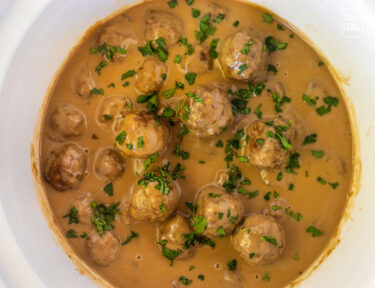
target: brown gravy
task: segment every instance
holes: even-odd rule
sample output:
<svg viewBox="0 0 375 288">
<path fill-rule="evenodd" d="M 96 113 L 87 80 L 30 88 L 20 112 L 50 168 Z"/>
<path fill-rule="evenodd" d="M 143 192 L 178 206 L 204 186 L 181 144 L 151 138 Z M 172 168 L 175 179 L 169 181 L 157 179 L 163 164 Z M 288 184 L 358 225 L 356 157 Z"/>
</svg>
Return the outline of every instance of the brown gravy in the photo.
<svg viewBox="0 0 375 288">
<path fill-rule="evenodd" d="M 284 163 L 280 168 L 263 170 L 235 160 L 243 175 L 251 180 L 251 185 L 245 186 L 248 191 L 259 191 L 250 198 L 238 194 L 245 208 L 245 214 L 270 212 L 275 190 L 279 195 L 277 199 L 285 199 L 294 213 L 299 212 L 302 218 L 291 217 L 283 213 L 279 222 L 285 233 L 285 247 L 280 257 L 270 264 L 252 266 L 243 261 L 231 243 L 231 236 L 213 238 L 217 246 L 213 249 L 207 246 L 199 247 L 191 258 L 184 260 L 176 260 L 171 268 L 169 261 L 162 256 L 157 240 L 157 223 L 130 221 L 125 209 L 115 218 L 113 230 L 123 243 L 133 230 L 139 235 L 120 247 L 119 256 L 113 264 L 103 267 L 94 263 L 87 252 L 86 239 L 78 236 L 96 229 L 91 225 L 68 223 L 68 218 L 63 218 L 69 211 L 72 199 L 90 192 L 97 203 L 110 204 L 121 200 L 120 208 L 125 208 L 133 187 L 139 179 L 133 168 L 144 161 L 123 157 L 125 172 L 113 182 L 113 197 L 102 190 L 109 183 L 95 173 L 95 159 L 103 147 L 112 147 L 116 136 L 109 125 L 98 122 L 98 115 L 103 98 L 119 95 L 129 97 L 135 109 L 146 105 L 137 103 L 137 97 L 143 93 L 135 89 L 134 76 L 121 80 L 121 75 L 130 70 L 137 70 L 145 58 L 136 48 L 145 46 L 144 33 L 145 12 L 152 9 L 169 11 L 183 22 L 183 36 L 192 44 L 196 43 L 194 30 L 199 30 L 199 20 L 209 11 L 207 0 L 196 0 L 192 6 L 181 0 L 176 7 L 170 8 L 165 0 L 145 2 L 130 8 L 95 29 L 74 52 L 59 76 L 51 93 L 42 128 L 41 167 L 45 166 L 52 151 L 67 143 L 75 143 L 84 148 L 88 161 L 87 169 L 78 187 L 64 192 L 57 191 L 46 182 L 45 190 L 55 218 L 63 233 L 73 228 L 78 238 L 66 238 L 77 254 L 104 278 L 116 287 L 184 287 L 183 281 L 179 281 L 181 275 L 192 281 L 189 287 L 282 287 L 291 283 L 307 270 L 323 251 L 336 232 L 345 208 L 352 181 L 352 137 L 349 119 L 343 98 L 332 76 L 315 51 L 304 42 L 301 38 L 273 16 L 273 22 L 264 17 L 265 11 L 258 7 L 235 1 L 218 3 L 225 10 L 225 18 L 219 23 L 212 22 L 217 31 L 204 42 L 208 48 L 213 39 L 220 39 L 217 50 L 220 54 L 221 43 L 227 36 L 249 26 L 256 30 L 260 41 L 271 35 L 282 43 L 288 43 L 287 47 L 267 55 L 266 63 L 277 69 L 277 73 L 268 70 L 266 79 L 262 81 L 266 86 L 261 95 L 249 98 L 250 115 L 236 115 L 235 123 L 217 136 L 201 138 L 191 133 L 184 137 L 180 148 L 190 153 L 189 159 L 184 160 L 174 154 L 179 123 L 170 127 L 171 135 L 167 148 L 158 158 L 152 167 L 160 166 L 166 158 L 174 168 L 178 162 L 185 166 L 184 179 L 177 180 L 181 190 L 177 211 L 186 215 L 192 214 L 184 203 L 194 201 L 196 193 L 203 186 L 217 181 L 218 174 L 226 168 L 224 148 L 216 147 L 217 142 L 233 138 L 236 131 L 245 127 L 243 123 L 257 121 L 256 108 L 261 103 L 262 119 L 282 115 L 292 120 L 296 128 L 297 137 L 292 150 L 300 154 L 299 165 L 295 174 L 286 172 Z M 187 49 L 184 45 L 178 44 L 168 48 L 169 55 L 165 63 L 169 70 L 158 94 L 160 107 L 170 105 L 175 108 L 178 101 L 173 101 L 202 84 L 226 83 L 225 89 L 248 88 L 247 84 L 225 77 L 217 59 L 213 59 L 213 70 L 197 74 L 194 85 L 189 85 L 184 77 L 184 73 L 174 61 L 176 55 L 184 55 Z M 91 55 L 90 48 L 98 46 L 97 41 L 98 35 L 107 27 L 112 25 L 126 28 L 124 34 L 132 39 L 123 60 L 106 64 L 99 76 L 95 69 L 104 58 L 97 53 Z M 56 108 L 62 105 L 74 105 L 84 116 L 86 128 L 82 136 L 66 139 L 50 128 L 50 120 Z M 89 72 L 95 82 L 93 87 L 104 90 L 104 95 L 78 96 L 74 88 L 76 78 L 82 69 Z M 275 89 L 275 83 L 280 83 L 291 101 L 282 104 L 282 114 L 275 111 L 275 104 L 268 89 Z M 333 105 L 330 112 L 321 116 L 315 111 L 319 106 L 324 105 L 323 98 L 329 95 L 336 97 L 339 102 L 337 106 Z M 176 89 L 175 95 L 169 99 L 161 95 L 165 91 L 175 87 L 175 81 L 184 83 L 184 90 Z M 304 139 L 313 133 L 317 133 L 317 142 L 303 145 Z M 312 225 L 324 233 L 316 237 L 305 230 Z M 228 271 L 227 263 L 234 259 L 238 261 L 236 272 Z M 318 103 L 309 106 L 301 95 L 308 94 Z M 196 19 L 192 15 L 191 7 L 201 11 Z M 314 155 L 312 151 L 324 151 L 324 156 Z M 197 275 L 204 275 L 204 280 L 199 279 Z M 232 25 L 239 20 L 238 28 Z M 124 87 L 126 80 L 130 84 Z"/>
</svg>

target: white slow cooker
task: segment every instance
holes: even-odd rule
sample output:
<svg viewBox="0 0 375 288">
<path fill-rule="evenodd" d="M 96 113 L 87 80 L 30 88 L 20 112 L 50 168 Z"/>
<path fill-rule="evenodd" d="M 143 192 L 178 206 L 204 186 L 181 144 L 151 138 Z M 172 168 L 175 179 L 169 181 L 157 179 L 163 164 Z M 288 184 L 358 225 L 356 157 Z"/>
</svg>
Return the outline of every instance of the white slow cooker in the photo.
<svg viewBox="0 0 375 288">
<path fill-rule="evenodd" d="M 68 52 L 92 24 L 127 4 L 135 2 L 130 0 L 0 0 L 0 170 L 0 287 L 79 287 L 98 287 L 89 277 L 80 274 L 55 240 L 40 209 L 33 186 L 30 159 L 30 145 L 37 116 L 49 83 Z M 326 57 L 338 73 L 341 84 L 348 97 L 347 101 L 355 124 L 362 169 L 360 187 L 353 206 L 349 208 L 350 217 L 344 224 L 340 237 L 340 243 L 327 259 L 299 286 L 309 288 L 353 288 L 375 288 L 375 89 L 375 0 L 252 0 L 257 3 L 270 9 L 287 20 L 310 38 Z"/>
</svg>

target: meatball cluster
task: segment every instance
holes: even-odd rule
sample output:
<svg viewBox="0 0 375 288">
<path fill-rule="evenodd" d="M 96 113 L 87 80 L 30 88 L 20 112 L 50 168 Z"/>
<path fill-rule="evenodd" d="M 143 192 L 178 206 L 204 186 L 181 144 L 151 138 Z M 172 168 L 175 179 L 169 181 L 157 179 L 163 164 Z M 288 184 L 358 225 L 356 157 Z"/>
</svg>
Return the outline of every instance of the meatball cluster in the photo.
<svg viewBox="0 0 375 288">
<path fill-rule="evenodd" d="M 220 134 L 224 128 L 231 124 L 235 120 L 231 109 L 231 105 L 227 94 L 220 88 L 210 85 L 203 85 L 198 87 L 190 93 L 189 92 L 183 105 L 181 106 L 179 111 L 180 117 L 185 124 L 200 137 L 206 137 Z"/>
</svg>

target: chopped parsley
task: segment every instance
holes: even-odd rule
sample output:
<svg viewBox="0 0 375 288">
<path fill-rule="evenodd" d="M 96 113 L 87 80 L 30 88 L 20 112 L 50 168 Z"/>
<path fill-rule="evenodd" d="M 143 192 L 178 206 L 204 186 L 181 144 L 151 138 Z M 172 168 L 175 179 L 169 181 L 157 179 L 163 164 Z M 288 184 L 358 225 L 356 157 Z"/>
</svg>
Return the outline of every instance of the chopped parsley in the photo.
<svg viewBox="0 0 375 288">
<path fill-rule="evenodd" d="M 222 226 L 218 227 L 216 231 L 219 237 L 222 238 L 226 235 L 226 234 Z"/>
<path fill-rule="evenodd" d="M 247 68 L 247 64 L 241 64 L 238 68 L 238 75 L 241 75 Z"/>
<path fill-rule="evenodd" d="M 306 232 L 311 233 L 312 237 L 317 237 L 322 235 L 323 233 L 322 231 L 312 225 L 310 225 L 306 230 Z"/>
<path fill-rule="evenodd" d="M 233 23 L 234 28 L 235 27 L 238 27 L 240 22 L 237 20 Z"/>
<path fill-rule="evenodd" d="M 336 189 L 339 185 L 339 183 L 337 182 L 333 182 L 335 183 L 327 183 L 334 189 Z"/>
<path fill-rule="evenodd" d="M 318 63 L 318 66 L 323 66 L 325 63 L 324 62 L 320 60 Z"/>
<path fill-rule="evenodd" d="M 211 41 L 210 48 L 210 54 L 211 58 L 216 59 L 218 56 L 218 51 L 217 53 L 216 49 L 218 45 L 219 39 L 214 39 Z"/>
<path fill-rule="evenodd" d="M 328 106 L 323 105 L 317 108 L 316 111 L 320 116 L 322 116 L 330 112 L 331 112 L 331 108 L 332 106 L 337 107 L 339 103 L 339 99 L 336 97 L 331 96 L 327 96 L 323 98 L 324 103 Z"/>
<path fill-rule="evenodd" d="M 185 277 L 186 276 L 181 276 L 179 279 L 179 281 L 183 284 L 187 286 L 188 285 L 192 284 L 193 280 L 191 280 Z"/>
<path fill-rule="evenodd" d="M 197 74 L 194 72 L 189 72 L 185 74 L 185 78 L 189 85 L 193 85 L 195 82 L 195 81 Z"/>
<path fill-rule="evenodd" d="M 132 77 L 136 75 L 136 71 L 134 70 L 128 70 L 128 71 L 122 74 L 121 76 L 121 80 L 123 80 L 127 78 Z"/>
<path fill-rule="evenodd" d="M 273 92 L 272 95 L 272 99 L 275 104 L 275 106 L 274 107 L 276 112 L 279 113 L 283 112 L 284 111 L 280 108 L 286 103 L 290 103 L 291 102 L 291 98 L 287 97 L 288 96 L 283 96 L 282 98 L 276 93 L 278 92 Z"/>
<path fill-rule="evenodd" d="M 318 134 L 314 133 L 312 134 L 311 134 L 305 137 L 303 144 L 304 145 L 314 143 L 317 141 L 317 135 Z"/>
<path fill-rule="evenodd" d="M 90 95 L 104 95 L 104 91 L 103 88 L 96 88 L 96 87 L 90 90 Z"/>
<path fill-rule="evenodd" d="M 311 106 L 316 105 L 316 100 L 307 95 L 308 94 L 304 94 L 303 93 L 302 98 L 307 104 Z"/>
<path fill-rule="evenodd" d="M 132 239 L 139 237 L 139 234 L 131 230 L 130 232 L 132 233 L 128 236 L 127 237 L 121 244 L 124 245 L 128 244 Z"/>
<path fill-rule="evenodd" d="M 205 279 L 204 275 L 200 274 L 198 275 L 198 279 L 200 279 L 202 281 L 206 280 Z"/>
<path fill-rule="evenodd" d="M 170 266 L 173 266 L 173 262 L 182 252 L 183 251 L 179 249 L 175 250 L 167 248 L 166 245 L 168 241 L 164 239 L 165 240 L 160 240 L 157 244 L 161 245 L 162 247 L 162 255 L 170 261 Z"/>
<path fill-rule="evenodd" d="M 326 180 L 319 176 L 317 179 L 317 181 L 323 185 L 326 185 L 327 183 L 327 181 Z"/>
<path fill-rule="evenodd" d="M 95 46 L 90 48 L 90 54 L 94 54 L 98 53 L 100 56 L 104 56 L 108 61 L 112 61 L 116 53 L 123 54 L 123 55 L 127 53 L 126 49 L 117 46 L 113 46 L 106 43 L 103 44 L 99 46 Z"/>
<path fill-rule="evenodd" d="M 273 23 L 273 16 L 270 14 L 266 13 L 264 14 L 263 15 L 263 21 L 266 23 Z"/>
<path fill-rule="evenodd" d="M 157 39 L 153 41 L 148 41 L 144 47 L 138 47 L 138 49 L 144 57 L 156 54 L 160 60 L 164 62 L 168 59 L 168 55 L 169 53 L 166 48 L 166 43 L 164 39 L 160 37 L 160 38 Z M 171 2 L 174 0 L 170 1 Z"/>
<path fill-rule="evenodd" d="M 70 210 L 68 214 L 64 215 L 63 218 L 67 218 L 68 216 L 69 220 L 69 224 L 76 223 L 74 224 L 78 224 L 79 222 L 79 215 L 78 210 L 74 205 Z"/>
<path fill-rule="evenodd" d="M 100 237 L 104 234 L 105 231 L 110 231 L 114 229 L 115 228 L 113 224 L 111 223 L 115 220 L 115 216 L 122 213 L 118 207 L 120 203 L 121 202 L 114 202 L 114 203 L 107 206 L 104 204 L 98 204 L 94 201 L 91 202 L 92 214 L 91 221 L 95 227 Z"/>
<path fill-rule="evenodd" d="M 216 30 L 216 27 L 212 25 L 211 24 L 211 16 L 208 12 L 207 14 L 200 18 L 200 22 L 199 31 L 197 30 L 195 30 L 195 34 L 196 40 L 199 40 L 202 44 L 209 36 L 214 34 Z"/>
<path fill-rule="evenodd" d="M 147 158 L 146 157 L 145 164 L 145 171 L 147 171 L 151 165 L 151 164 L 155 162 L 158 156 L 158 153 L 155 153 L 151 155 Z"/>
<path fill-rule="evenodd" d="M 105 61 L 101 61 L 96 67 L 95 70 L 98 74 L 100 77 L 101 73 L 101 70 L 108 65 L 107 64 Z"/>
<path fill-rule="evenodd" d="M 258 119 L 262 118 L 262 112 L 260 110 L 262 106 L 262 103 L 259 103 L 254 112 L 254 113 L 257 117 Z"/>
<path fill-rule="evenodd" d="M 207 226 L 207 222 L 204 216 L 200 215 L 201 216 L 193 216 L 192 221 L 193 219 L 193 223 L 192 226 L 194 227 L 195 231 L 195 233 L 200 234 L 204 232 Z"/>
<path fill-rule="evenodd" d="M 316 158 L 322 158 L 324 155 L 325 154 L 324 151 L 320 150 L 311 150 L 312 157 L 313 156 Z"/>
<path fill-rule="evenodd" d="M 234 259 L 230 261 L 226 264 L 229 271 L 235 271 L 237 267 L 237 263 L 238 263 L 236 259 Z"/>
<path fill-rule="evenodd" d="M 71 229 L 69 229 L 66 233 L 66 237 L 69 238 L 77 238 L 78 236 L 77 237 L 77 232 L 75 230 Z"/>
<path fill-rule="evenodd" d="M 287 43 L 283 43 L 276 39 L 272 36 L 268 36 L 265 40 L 265 50 L 267 50 L 269 54 L 278 50 L 281 50 L 286 49 L 288 44 Z"/>
<path fill-rule="evenodd" d="M 295 212 L 293 211 L 289 208 L 285 208 L 285 214 L 291 218 L 292 218 L 297 222 L 298 222 L 302 220 L 302 216 L 299 212 Z"/>
<path fill-rule="evenodd" d="M 269 243 L 277 247 L 277 242 L 275 238 L 267 236 L 261 236 L 260 238 L 261 240 Z"/>
<path fill-rule="evenodd" d="M 109 182 L 109 183 L 105 185 L 103 189 L 106 194 L 110 196 L 113 196 L 113 186 L 112 182 Z"/>
<path fill-rule="evenodd" d="M 274 72 L 274 75 L 276 75 L 278 71 L 275 65 L 271 64 L 268 64 L 267 67 L 267 71 L 272 72 Z"/>
<path fill-rule="evenodd" d="M 168 178 L 169 175 L 171 177 L 170 173 L 161 168 L 158 168 L 151 172 L 146 172 L 143 176 L 137 183 L 138 185 L 143 187 L 147 187 L 150 182 L 156 183 L 158 184 L 153 187 L 156 189 L 160 190 L 163 196 L 164 195 L 168 195 L 170 191 L 170 182 L 171 182 Z"/>
<path fill-rule="evenodd" d="M 180 40 L 180 43 L 188 49 L 186 53 L 184 54 L 188 55 L 192 55 L 193 54 L 195 50 L 192 44 L 188 42 L 187 38 L 184 38 Z"/>
<path fill-rule="evenodd" d="M 292 152 L 294 153 L 290 153 L 289 158 L 287 162 L 287 164 L 285 168 L 288 173 L 292 173 L 296 174 L 295 169 L 300 168 L 299 160 L 300 154 L 296 152 Z"/>
<path fill-rule="evenodd" d="M 192 9 L 192 15 L 194 18 L 198 18 L 200 15 L 200 10 L 193 8 Z"/>
<path fill-rule="evenodd" d="M 178 4 L 177 0 L 171 0 L 167 2 L 168 6 L 171 8 L 175 8 Z"/>
<path fill-rule="evenodd" d="M 144 147 L 144 143 L 143 136 L 140 136 L 137 141 L 137 148 L 143 148 Z"/>
<path fill-rule="evenodd" d="M 119 142 L 119 145 L 122 145 L 125 140 L 126 136 L 126 132 L 124 131 L 120 132 L 116 137 L 115 140 L 118 144 Z"/>
<path fill-rule="evenodd" d="M 174 59 L 174 63 L 176 64 L 180 64 L 182 59 L 182 56 L 180 55 L 176 55 Z"/>
<path fill-rule="evenodd" d="M 214 19 L 213 17 L 213 22 L 218 23 L 220 23 L 225 19 L 226 15 L 224 14 L 218 14 Z"/>
</svg>

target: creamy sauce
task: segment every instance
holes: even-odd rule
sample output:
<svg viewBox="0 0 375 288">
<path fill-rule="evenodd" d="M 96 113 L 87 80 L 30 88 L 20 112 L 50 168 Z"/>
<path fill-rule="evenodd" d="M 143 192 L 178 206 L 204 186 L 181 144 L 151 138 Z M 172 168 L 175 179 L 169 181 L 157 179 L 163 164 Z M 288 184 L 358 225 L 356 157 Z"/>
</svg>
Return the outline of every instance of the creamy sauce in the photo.
<svg viewBox="0 0 375 288">
<path fill-rule="evenodd" d="M 116 218 L 114 231 L 123 242 L 134 231 L 140 235 L 122 246 L 117 260 L 106 268 L 93 263 L 88 254 L 84 238 L 66 238 L 76 253 L 104 278 L 117 287 L 172 287 L 172 283 L 184 287 L 179 278 L 184 276 L 193 281 L 190 287 L 283 287 L 299 277 L 320 255 L 336 232 L 345 208 L 352 181 L 352 137 L 348 114 L 340 91 L 325 65 L 318 65 L 320 59 L 316 52 L 292 31 L 274 18 L 272 23 L 266 23 L 263 18 L 265 11 L 245 3 L 231 1 L 222 4 L 226 15 L 222 23 L 213 23 L 217 31 L 204 42 L 207 47 L 213 39 L 220 39 L 218 49 L 219 53 L 222 40 L 229 35 L 249 26 L 254 28 L 262 41 L 270 35 L 288 44 L 287 48 L 270 54 L 265 63 L 275 65 L 278 71 L 276 75 L 271 71 L 267 73 L 266 88 L 274 89 L 273 83 L 281 82 L 291 102 L 283 105 L 283 115 L 295 123 L 297 135 L 293 150 L 300 154 L 300 168 L 296 169 L 297 174 L 287 173 L 283 166 L 277 169 L 260 172 L 259 168 L 236 162 L 243 175 L 251 180 L 251 185 L 245 187 L 250 191 L 260 191 L 256 197 L 250 199 L 239 194 L 245 209 L 245 215 L 255 212 L 262 214 L 266 208 L 270 212 L 270 203 L 275 199 L 272 192 L 269 202 L 263 198 L 268 191 L 277 191 L 282 199 L 286 200 L 292 210 L 301 214 L 303 218 L 298 222 L 284 214 L 279 223 L 285 231 L 285 247 L 280 257 L 270 264 L 255 266 L 247 264 L 233 247 L 229 236 L 212 239 L 217 243 L 214 249 L 207 246 L 197 249 L 191 258 L 174 262 L 173 268 L 162 255 L 157 240 L 157 224 L 153 222 L 142 223 L 130 220 L 125 210 Z M 72 199 L 90 192 L 97 203 L 111 204 L 116 201 L 126 204 L 133 187 L 139 178 L 133 170 L 136 160 L 124 157 L 125 171 L 121 177 L 113 181 L 114 196 L 108 196 L 102 189 L 109 183 L 96 175 L 94 164 L 99 151 L 104 147 L 112 147 L 116 137 L 110 126 L 98 122 L 99 106 L 103 98 L 118 95 L 127 96 L 134 104 L 141 93 L 134 88 L 135 77 L 120 80 L 122 74 L 130 70 L 136 70 L 145 59 L 136 47 L 145 45 L 143 38 L 145 12 L 150 9 L 162 9 L 174 14 L 184 23 L 183 37 L 195 44 L 194 30 L 199 29 L 199 20 L 207 11 L 208 0 L 196 0 L 192 7 L 180 0 L 175 8 L 169 8 L 165 1 L 146 2 L 127 10 L 96 29 L 77 49 L 62 71 L 49 98 L 42 131 L 41 164 L 43 168 L 51 152 L 66 143 L 74 142 L 84 148 L 88 159 L 87 170 L 78 188 L 63 192 L 57 191 L 46 182 L 45 190 L 55 218 L 63 233 L 73 228 L 80 236 L 83 232 L 90 233 L 95 227 L 81 224 L 68 224 L 68 218 L 61 218 L 68 213 Z M 260 96 L 249 98 L 250 114 L 237 116 L 235 123 L 218 136 L 199 138 L 192 133 L 184 137 L 181 148 L 190 153 L 190 158 L 185 161 L 173 154 L 177 142 L 176 134 L 180 126 L 169 127 L 172 135 L 165 152 L 160 154 L 154 166 L 162 165 L 164 159 L 170 160 L 172 168 L 179 162 L 186 167 L 183 173 L 186 178 L 177 180 L 182 192 L 177 210 L 186 215 L 191 215 L 184 202 L 194 201 L 196 193 L 202 186 L 217 181 L 218 173 L 226 168 L 224 148 L 216 147 L 218 140 L 226 141 L 234 136 L 236 130 L 242 128 L 244 121 L 253 122 L 256 118 L 254 112 L 260 102 L 264 119 L 276 115 L 271 95 L 265 89 Z M 162 84 L 159 95 L 160 104 L 176 106 L 175 98 L 181 97 L 201 84 L 214 83 L 227 83 L 227 87 L 247 88 L 246 84 L 224 77 L 218 61 L 214 59 L 213 70 L 206 73 L 198 73 L 194 84 L 190 86 L 184 78 L 184 73 L 174 62 L 175 55 L 184 55 L 187 49 L 179 44 L 169 48 L 167 80 Z M 123 60 L 110 63 L 102 69 L 100 77 L 94 70 L 103 59 L 99 54 L 90 54 L 90 48 L 96 46 L 99 33 L 110 24 L 123 25 L 126 29 L 123 33 L 132 37 L 138 44 L 129 47 Z M 52 114 L 62 104 L 73 105 L 83 113 L 87 126 L 83 136 L 67 140 L 50 136 L 55 132 L 49 125 Z M 79 97 L 72 88 L 77 75 L 84 65 L 90 71 L 97 88 L 103 88 L 105 95 L 92 95 L 87 98 Z M 301 97 L 314 82 L 325 91 L 323 95 L 311 95 L 320 97 L 316 106 L 310 106 Z M 324 103 L 321 98 L 328 95 L 339 98 L 339 105 L 321 117 L 314 109 Z M 174 87 L 176 81 L 183 82 L 185 87 L 167 101 L 160 93 Z M 317 133 L 317 143 L 302 145 L 306 135 Z M 324 233 L 316 238 L 305 230 L 311 225 L 318 228 Z M 228 272 L 227 263 L 235 258 L 238 262 L 235 274 Z M 323 158 L 315 158 L 310 150 L 324 150 Z M 200 18 L 192 18 L 191 7 L 201 10 Z M 324 185 L 317 180 L 318 176 L 330 183 L 340 183 L 335 189 L 328 183 Z M 261 173 L 270 181 L 268 186 L 261 177 Z M 284 177 L 277 181 L 279 171 Z M 277 29 L 277 24 L 281 24 L 284 30 Z M 204 275 L 204 280 L 197 279 L 200 274 Z M 240 24 L 236 27 L 232 24 L 238 20 Z M 129 80 L 129 87 L 121 85 Z M 289 190 L 290 184 L 294 184 L 294 190 Z M 225 281 L 228 277 L 239 280 Z M 116 87 L 106 87 L 113 82 Z M 144 107 L 143 103 L 135 106 Z M 196 266 L 190 271 L 189 266 Z"/>
</svg>

